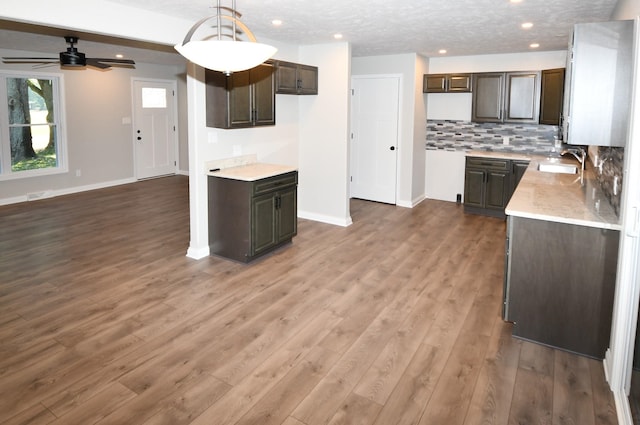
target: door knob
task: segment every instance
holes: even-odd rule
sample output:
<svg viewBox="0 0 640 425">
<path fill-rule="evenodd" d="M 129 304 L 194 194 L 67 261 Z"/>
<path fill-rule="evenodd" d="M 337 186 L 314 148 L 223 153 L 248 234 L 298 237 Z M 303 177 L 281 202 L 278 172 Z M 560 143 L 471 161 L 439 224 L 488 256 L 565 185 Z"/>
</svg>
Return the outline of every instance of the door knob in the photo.
<svg viewBox="0 0 640 425">
<path fill-rule="evenodd" d="M 395 146 L 391 146 L 390 149 L 392 151 L 396 150 L 395 149 Z"/>
</svg>

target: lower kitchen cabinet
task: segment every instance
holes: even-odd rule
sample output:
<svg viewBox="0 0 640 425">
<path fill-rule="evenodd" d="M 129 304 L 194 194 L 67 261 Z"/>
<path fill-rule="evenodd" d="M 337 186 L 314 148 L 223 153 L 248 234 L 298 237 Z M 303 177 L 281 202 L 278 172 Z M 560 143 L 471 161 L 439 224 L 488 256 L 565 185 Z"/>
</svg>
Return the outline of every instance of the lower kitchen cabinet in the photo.
<svg viewBox="0 0 640 425">
<path fill-rule="evenodd" d="M 495 216 L 504 218 L 504 209 L 512 193 L 511 186 L 511 161 L 507 159 L 479 158 L 480 157 L 467 157 L 465 171 L 464 210 L 468 213 L 472 213 Z"/>
<path fill-rule="evenodd" d="M 209 241 L 210 253 L 242 262 L 248 262 L 289 242 L 297 233 L 297 172 L 291 172 L 253 181 L 248 181 L 208 176 L 209 228 Z"/>
<path fill-rule="evenodd" d="M 517 160 L 512 160 L 511 171 L 511 182 L 512 180 L 511 189 L 511 195 L 512 195 L 527 169 L 529 165 L 529 161 Z"/>
<path fill-rule="evenodd" d="M 609 344 L 615 286 L 618 251 L 619 231 L 519 217 L 508 216 L 503 319 L 514 322 L 513 335 L 525 339 L 595 358 L 602 359 Z"/>
</svg>

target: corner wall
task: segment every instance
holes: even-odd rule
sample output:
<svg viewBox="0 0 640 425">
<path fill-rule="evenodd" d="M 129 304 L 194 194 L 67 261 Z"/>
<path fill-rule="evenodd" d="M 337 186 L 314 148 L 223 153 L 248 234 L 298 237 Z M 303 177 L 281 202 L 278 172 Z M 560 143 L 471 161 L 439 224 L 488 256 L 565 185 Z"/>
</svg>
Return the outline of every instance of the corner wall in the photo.
<svg viewBox="0 0 640 425">
<path fill-rule="evenodd" d="M 398 176 L 396 193 L 397 205 L 407 207 L 411 207 L 424 199 L 424 142 L 426 135 L 426 109 L 424 103 L 422 91 L 422 73 L 427 67 L 426 61 L 416 54 L 408 54 L 352 58 L 352 75 L 402 74 L 401 102 L 400 109 L 402 114 L 399 123 L 400 137 L 398 149 Z"/>
</svg>

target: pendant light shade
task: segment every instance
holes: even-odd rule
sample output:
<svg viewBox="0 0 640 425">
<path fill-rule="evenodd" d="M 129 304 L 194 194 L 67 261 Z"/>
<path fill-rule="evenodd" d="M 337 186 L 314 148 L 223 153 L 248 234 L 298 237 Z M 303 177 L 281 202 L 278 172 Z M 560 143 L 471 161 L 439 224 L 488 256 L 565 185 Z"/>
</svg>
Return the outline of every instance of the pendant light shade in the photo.
<svg viewBox="0 0 640 425">
<path fill-rule="evenodd" d="M 256 42 L 255 37 L 246 25 L 239 20 L 241 16 L 235 9 L 235 0 L 233 0 L 231 8 L 221 7 L 220 0 L 217 0 L 216 14 L 202 19 L 195 24 L 188 32 L 182 44 L 175 45 L 175 49 L 183 56 L 190 61 L 205 68 L 222 72 L 228 75 L 234 72 L 250 69 L 264 62 L 276 53 L 277 49 L 272 46 Z M 212 20 L 216 20 L 216 33 L 202 40 L 191 40 L 195 32 L 206 22 Z M 247 41 L 238 40 L 237 35 L 243 33 L 247 37 Z M 227 25 L 223 25 L 223 21 L 228 21 Z"/>
</svg>

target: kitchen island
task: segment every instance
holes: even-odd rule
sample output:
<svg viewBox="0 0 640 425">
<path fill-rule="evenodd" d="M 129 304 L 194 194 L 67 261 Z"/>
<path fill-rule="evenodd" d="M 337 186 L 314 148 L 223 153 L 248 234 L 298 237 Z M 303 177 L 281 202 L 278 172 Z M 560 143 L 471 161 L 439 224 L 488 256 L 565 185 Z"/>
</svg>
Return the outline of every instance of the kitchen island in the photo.
<svg viewBox="0 0 640 425">
<path fill-rule="evenodd" d="M 209 246 L 211 254 L 246 263 L 272 251 L 290 242 L 297 233 L 297 171 L 294 167 L 276 164 L 258 163 L 253 155 L 216 161 L 211 161 L 206 164 L 208 179 Z"/>
<path fill-rule="evenodd" d="M 615 283 L 620 225 L 618 218 L 600 188 L 591 169 L 575 174 L 568 174 L 539 171 L 538 167 L 545 159 L 534 157 L 506 208 L 507 230 L 503 316 L 505 320 L 514 322 L 513 335 L 525 339 L 595 358 L 603 358 L 609 342 Z"/>
</svg>

